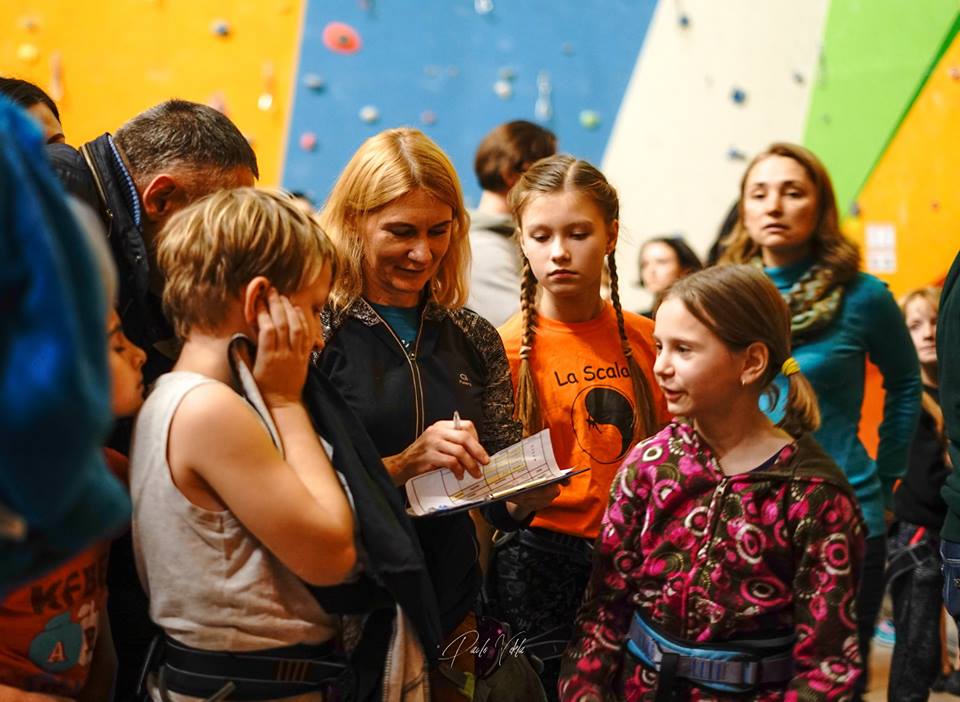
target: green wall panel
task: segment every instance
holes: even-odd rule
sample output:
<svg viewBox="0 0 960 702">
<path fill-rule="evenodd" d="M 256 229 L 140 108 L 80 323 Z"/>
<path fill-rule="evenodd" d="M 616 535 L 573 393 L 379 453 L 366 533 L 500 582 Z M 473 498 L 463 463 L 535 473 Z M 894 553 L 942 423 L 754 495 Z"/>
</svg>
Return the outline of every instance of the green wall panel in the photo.
<svg viewBox="0 0 960 702">
<path fill-rule="evenodd" d="M 926 78 L 945 41 L 951 33 L 960 8 L 959 0 L 833 0 L 828 13 L 820 59 L 808 115 L 804 143 L 824 160 L 831 173 L 841 210 L 847 211 Z"/>
</svg>

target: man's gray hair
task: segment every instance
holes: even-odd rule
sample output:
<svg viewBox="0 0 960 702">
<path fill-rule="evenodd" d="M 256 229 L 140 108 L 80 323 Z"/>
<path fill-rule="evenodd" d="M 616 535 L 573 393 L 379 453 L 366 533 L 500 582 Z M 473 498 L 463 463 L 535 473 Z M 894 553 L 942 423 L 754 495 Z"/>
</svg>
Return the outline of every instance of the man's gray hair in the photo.
<svg viewBox="0 0 960 702">
<path fill-rule="evenodd" d="M 225 172 L 241 167 L 248 167 L 255 177 L 259 177 L 256 155 L 244 136 L 226 116 L 211 107 L 183 100 L 170 100 L 151 108 L 131 119 L 118 129 L 114 138 L 128 160 L 134 180 L 138 181 L 177 166 L 185 166 L 192 169 Z"/>
</svg>

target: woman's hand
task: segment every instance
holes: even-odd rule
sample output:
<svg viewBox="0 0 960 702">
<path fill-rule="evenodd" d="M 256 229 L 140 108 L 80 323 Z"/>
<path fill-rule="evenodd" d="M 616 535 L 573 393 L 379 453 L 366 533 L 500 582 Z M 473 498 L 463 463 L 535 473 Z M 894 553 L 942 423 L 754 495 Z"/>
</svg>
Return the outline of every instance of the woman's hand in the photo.
<svg viewBox="0 0 960 702">
<path fill-rule="evenodd" d="M 280 295 L 276 289 L 271 287 L 265 301 L 257 301 L 257 319 L 258 331 L 257 350 L 253 373 L 266 404 L 271 408 L 299 403 L 306 378 L 312 343 L 308 336 L 306 321 L 301 310 L 293 305 L 286 296 Z"/>
<path fill-rule="evenodd" d="M 399 454 L 384 458 L 383 461 L 395 484 L 400 486 L 417 475 L 443 468 L 449 469 L 459 481 L 467 473 L 477 479 L 481 476 L 482 466 L 488 463 L 490 458 L 480 443 L 473 423 L 467 420 L 461 420 L 457 429 L 453 421 L 443 420 L 435 423 L 426 429 L 409 447 Z"/>
<path fill-rule="evenodd" d="M 507 511 L 516 522 L 524 522 L 530 514 L 548 506 L 560 495 L 560 484 L 555 483 L 524 492 L 506 502 Z"/>
</svg>

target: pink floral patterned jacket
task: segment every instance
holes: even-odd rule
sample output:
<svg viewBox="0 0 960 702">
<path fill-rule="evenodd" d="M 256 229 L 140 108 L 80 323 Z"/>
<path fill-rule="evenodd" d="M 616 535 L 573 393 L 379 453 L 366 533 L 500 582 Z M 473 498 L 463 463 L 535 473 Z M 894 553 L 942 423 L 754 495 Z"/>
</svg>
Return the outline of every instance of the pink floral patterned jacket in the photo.
<svg viewBox="0 0 960 702">
<path fill-rule="evenodd" d="M 801 702 L 848 700 L 861 668 L 856 632 L 855 601 L 866 532 L 852 489 L 841 471 L 813 438 L 805 436 L 783 449 L 772 463 L 736 476 L 724 476 L 712 452 L 690 425 L 677 419 L 659 433 L 636 446 L 626 458 L 616 478 L 596 546 L 593 574 L 575 625 L 575 636 L 566 652 L 560 678 L 561 700 L 566 702 L 637 701 L 654 699 L 658 675 L 625 651 L 625 639 L 634 611 L 639 610 L 664 633 L 691 641 L 721 643 L 761 632 L 795 630 L 794 673 L 791 682 L 736 696 L 690 685 L 690 701 L 748 700 Z"/>
</svg>

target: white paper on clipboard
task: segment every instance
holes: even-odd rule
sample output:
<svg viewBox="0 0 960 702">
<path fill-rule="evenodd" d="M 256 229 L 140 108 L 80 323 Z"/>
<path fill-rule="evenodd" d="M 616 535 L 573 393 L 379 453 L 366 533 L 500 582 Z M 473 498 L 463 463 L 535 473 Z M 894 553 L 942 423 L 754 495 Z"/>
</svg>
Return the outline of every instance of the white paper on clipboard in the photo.
<svg viewBox="0 0 960 702">
<path fill-rule="evenodd" d="M 442 469 L 419 475 L 404 484 L 410 506 L 407 511 L 413 516 L 422 516 L 466 509 L 509 497 L 524 491 L 562 480 L 574 473 L 571 469 L 559 469 L 554 455 L 549 429 L 545 429 L 540 432 L 506 448 L 493 455 L 489 464 L 483 467 L 481 478 L 474 478 L 467 473 L 459 482 L 450 470 Z"/>
</svg>

